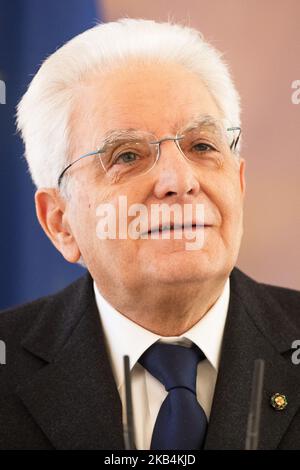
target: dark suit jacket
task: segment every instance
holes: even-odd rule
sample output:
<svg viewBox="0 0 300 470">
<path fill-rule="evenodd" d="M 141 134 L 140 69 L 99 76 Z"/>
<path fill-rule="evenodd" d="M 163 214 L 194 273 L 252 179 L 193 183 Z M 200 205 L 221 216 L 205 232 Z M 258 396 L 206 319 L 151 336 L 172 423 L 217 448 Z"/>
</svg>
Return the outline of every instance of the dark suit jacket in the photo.
<svg viewBox="0 0 300 470">
<path fill-rule="evenodd" d="M 0 339 L 6 342 L 6 365 L 0 365 L 0 449 L 123 449 L 121 404 L 107 356 L 102 329 L 94 297 L 91 276 L 88 274 L 57 294 L 39 299 L 23 306 L 0 313 Z M 300 337 L 300 292 L 257 283 L 235 268 L 231 274 L 231 292 L 229 310 L 225 328 L 220 366 L 205 446 L 206 449 L 244 449 L 254 361 L 258 357 L 265 360 L 266 367 L 262 407 L 260 449 L 300 449 L 300 365 L 293 365 L 291 359 L 291 343 Z M 283 411 L 276 411 L 270 404 L 270 397 L 277 392 L 287 395 L 288 405 Z"/>
</svg>

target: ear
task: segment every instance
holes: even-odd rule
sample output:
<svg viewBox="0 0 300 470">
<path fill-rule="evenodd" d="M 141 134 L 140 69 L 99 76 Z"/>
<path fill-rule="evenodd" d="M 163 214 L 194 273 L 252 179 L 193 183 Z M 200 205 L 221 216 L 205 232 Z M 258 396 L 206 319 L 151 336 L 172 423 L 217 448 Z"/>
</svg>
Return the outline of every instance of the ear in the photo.
<svg viewBox="0 0 300 470">
<path fill-rule="evenodd" d="M 241 158 L 240 157 L 239 163 L 240 167 L 239 166 L 240 183 L 241 191 L 243 198 L 245 195 L 246 184 L 245 177 L 245 168 L 246 164 L 245 159 Z"/>
<path fill-rule="evenodd" d="M 56 248 L 57 248 L 67 261 L 74 263 L 78 261 L 81 255 L 79 249 L 68 222 L 67 211 L 66 212 L 67 203 L 55 188 L 41 188 L 36 191 L 35 196 L 35 202 L 37 217 L 44 231 Z"/>
</svg>

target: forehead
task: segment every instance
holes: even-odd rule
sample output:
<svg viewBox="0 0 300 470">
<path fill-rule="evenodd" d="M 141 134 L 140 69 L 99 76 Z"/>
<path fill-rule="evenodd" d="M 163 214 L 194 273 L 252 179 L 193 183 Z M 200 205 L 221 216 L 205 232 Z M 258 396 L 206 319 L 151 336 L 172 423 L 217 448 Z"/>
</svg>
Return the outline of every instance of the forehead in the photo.
<svg viewBox="0 0 300 470">
<path fill-rule="evenodd" d="M 125 66 L 121 66 L 101 76 L 94 76 L 82 83 L 77 94 L 77 102 L 72 116 L 71 133 L 74 132 L 75 138 L 84 135 L 86 140 L 92 141 L 100 138 L 115 129 L 139 129 L 151 132 L 159 137 L 171 132 L 173 133 L 200 115 L 209 115 L 219 119 L 223 116 L 214 99 L 200 78 L 196 74 L 177 64 L 169 63 L 164 64 L 132 62 Z"/>
</svg>

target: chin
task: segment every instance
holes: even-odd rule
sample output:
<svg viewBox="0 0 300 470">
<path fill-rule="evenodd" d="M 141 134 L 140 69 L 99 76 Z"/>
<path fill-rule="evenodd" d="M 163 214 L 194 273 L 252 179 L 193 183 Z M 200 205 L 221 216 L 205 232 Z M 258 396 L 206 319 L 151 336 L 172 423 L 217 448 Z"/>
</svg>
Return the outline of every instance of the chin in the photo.
<svg viewBox="0 0 300 470">
<path fill-rule="evenodd" d="M 168 284 L 192 282 L 202 282 L 210 279 L 225 271 L 224 264 L 219 260 L 223 259 L 219 256 L 210 256 L 209 252 L 203 250 L 191 251 L 178 250 L 166 253 L 164 252 L 156 253 L 151 257 L 144 261 L 142 269 L 146 276 L 153 279 L 153 282 L 160 282 Z"/>
</svg>

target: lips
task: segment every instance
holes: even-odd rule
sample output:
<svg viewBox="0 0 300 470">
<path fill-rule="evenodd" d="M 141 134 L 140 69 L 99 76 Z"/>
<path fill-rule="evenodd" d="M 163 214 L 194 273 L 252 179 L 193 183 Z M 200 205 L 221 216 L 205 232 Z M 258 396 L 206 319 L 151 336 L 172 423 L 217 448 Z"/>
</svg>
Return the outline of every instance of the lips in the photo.
<svg viewBox="0 0 300 470">
<path fill-rule="evenodd" d="M 159 226 L 153 227 L 150 228 L 147 233 L 150 234 L 157 233 L 161 233 L 165 231 L 170 231 L 192 229 L 209 227 L 212 226 L 208 224 L 196 223 L 190 222 L 192 223 L 179 224 L 175 224 L 171 222 L 167 224 L 160 224 Z"/>
</svg>

